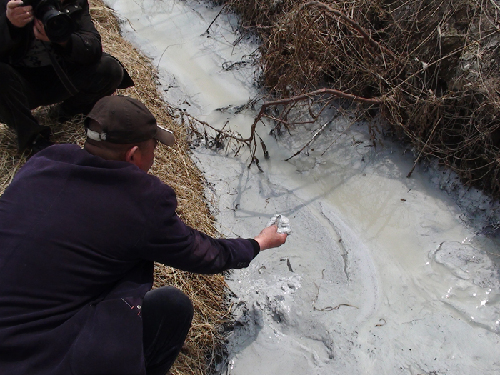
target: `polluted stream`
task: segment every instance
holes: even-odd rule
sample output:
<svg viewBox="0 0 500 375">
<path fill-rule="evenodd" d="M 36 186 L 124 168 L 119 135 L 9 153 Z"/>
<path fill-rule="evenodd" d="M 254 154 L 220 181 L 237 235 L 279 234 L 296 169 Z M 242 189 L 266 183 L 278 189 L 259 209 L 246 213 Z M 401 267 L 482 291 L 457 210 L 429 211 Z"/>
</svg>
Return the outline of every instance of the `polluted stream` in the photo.
<svg viewBox="0 0 500 375">
<path fill-rule="evenodd" d="M 411 151 L 385 140 L 382 146 L 373 147 L 365 123 L 351 124 L 350 118 L 339 116 L 305 152 L 288 161 L 284 161 L 309 141 L 318 124 L 294 128 L 276 139 L 269 134 L 270 126 L 259 125 L 258 132 L 266 144 L 270 158 L 259 156 L 262 173 L 255 166 L 248 169 L 249 155 L 244 149 L 237 157 L 205 148 L 202 143 L 193 149 L 193 157 L 208 182 L 207 194 L 221 232 L 228 237 L 240 236 L 246 238 L 255 236 L 276 212 L 290 218 L 292 233 L 282 247 L 265 251 L 258 255 L 248 268 L 229 273 L 227 282 L 233 294 L 232 301 L 236 325 L 227 338 L 228 357 L 217 366 L 220 373 L 236 375 L 291 374 L 500 374 L 500 265 L 499 239 L 493 235 L 500 209 L 476 191 L 461 187 L 453 175 L 430 165 L 418 165 L 410 178 L 405 178 L 415 162 Z M 237 33 L 237 19 L 220 11 L 221 7 L 193 1 L 153 1 L 105 0 L 121 21 L 122 35 L 150 58 L 158 69 L 161 88 L 170 104 L 216 127 L 228 126 L 247 137 L 256 112 L 242 107 L 259 94 L 255 87 L 256 69 L 252 62 L 258 45 Z"/>
</svg>

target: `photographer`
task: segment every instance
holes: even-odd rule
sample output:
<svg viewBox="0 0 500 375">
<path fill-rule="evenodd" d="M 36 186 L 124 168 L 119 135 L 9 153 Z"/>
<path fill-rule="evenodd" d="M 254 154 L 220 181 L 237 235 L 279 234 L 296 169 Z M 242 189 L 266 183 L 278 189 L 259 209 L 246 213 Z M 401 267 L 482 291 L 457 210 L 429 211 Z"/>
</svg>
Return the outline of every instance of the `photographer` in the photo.
<svg viewBox="0 0 500 375">
<path fill-rule="evenodd" d="M 50 145 L 50 127 L 40 125 L 30 112 L 39 106 L 60 103 L 56 108 L 56 114 L 61 122 L 79 114 L 87 114 L 99 99 L 114 92 L 118 88 L 125 88 L 134 84 L 118 60 L 102 51 L 100 36 L 91 19 L 87 0 L 24 0 L 0 0 L 0 83 L 0 121 L 5 123 L 17 133 L 19 152 L 29 149 L 34 153 Z M 45 19 L 51 17 L 53 12 L 62 16 L 64 29 L 58 30 L 61 22 L 50 23 Z"/>
</svg>

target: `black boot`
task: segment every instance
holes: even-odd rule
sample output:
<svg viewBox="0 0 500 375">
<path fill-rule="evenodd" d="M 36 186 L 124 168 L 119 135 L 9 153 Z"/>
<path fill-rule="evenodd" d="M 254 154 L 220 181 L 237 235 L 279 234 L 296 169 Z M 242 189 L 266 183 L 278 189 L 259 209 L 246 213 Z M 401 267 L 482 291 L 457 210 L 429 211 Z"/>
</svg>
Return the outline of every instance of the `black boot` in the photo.
<svg viewBox="0 0 500 375">
<path fill-rule="evenodd" d="M 46 148 L 54 144 L 54 142 L 50 141 L 48 137 L 40 133 L 36 136 L 34 140 L 29 147 L 31 151 L 31 155 L 33 155 Z"/>
</svg>

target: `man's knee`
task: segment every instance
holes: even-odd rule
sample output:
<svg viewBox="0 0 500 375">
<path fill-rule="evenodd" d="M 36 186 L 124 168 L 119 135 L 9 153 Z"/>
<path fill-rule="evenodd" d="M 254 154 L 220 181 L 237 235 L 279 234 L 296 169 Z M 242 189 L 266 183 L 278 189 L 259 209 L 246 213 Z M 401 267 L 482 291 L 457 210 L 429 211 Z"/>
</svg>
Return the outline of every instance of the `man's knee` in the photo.
<svg viewBox="0 0 500 375">
<path fill-rule="evenodd" d="M 103 54 L 101 59 L 99 63 L 98 73 L 103 77 L 107 77 L 109 87 L 114 90 L 119 86 L 123 78 L 124 74 L 124 70 L 121 64 L 116 59 L 111 56 L 107 54 Z"/>
<path fill-rule="evenodd" d="M 104 53 L 98 63 L 88 66 L 72 66 L 68 71 L 70 79 L 77 89 L 79 91 L 91 96 L 98 96 L 96 100 L 103 96 L 111 95 L 120 84 L 124 75 L 124 69 L 118 61 L 110 55 Z"/>
<path fill-rule="evenodd" d="M 189 321 L 191 321 L 194 314 L 194 310 L 193 305 L 191 301 L 188 296 L 178 289 L 174 288 L 175 287 L 170 287 L 175 291 L 170 295 L 174 294 L 175 303 L 178 307 L 180 311 L 181 311 L 186 315 L 184 316 L 189 317 Z"/>
<path fill-rule="evenodd" d="M 189 319 L 190 322 L 194 313 L 194 311 L 192 303 L 188 296 L 178 289 L 171 286 L 166 286 L 152 290 L 147 293 L 144 301 L 144 305 L 148 305 L 157 311 L 163 311 L 172 316 L 182 316 Z"/>
</svg>

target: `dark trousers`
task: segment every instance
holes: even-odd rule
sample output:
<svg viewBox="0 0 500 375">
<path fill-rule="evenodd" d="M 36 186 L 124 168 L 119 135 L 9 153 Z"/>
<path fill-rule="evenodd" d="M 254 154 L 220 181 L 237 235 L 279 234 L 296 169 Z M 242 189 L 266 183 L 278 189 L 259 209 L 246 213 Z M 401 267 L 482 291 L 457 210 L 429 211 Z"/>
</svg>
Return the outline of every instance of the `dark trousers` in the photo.
<svg viewBox="0 0 500 375">
<path fill-rule="evenodd" d="M 48 126 L 41 126 L 31 114 L 31 110 L 42 105 L 48 105 L 63 102 L 61 108 L 67 115 L 87 114 L 98 100 L 104 96 L 112 94 L 120 84 L 124 75 L 124 71 L 120 63 L 110 55 L 104 54 L 98 63 L 86 66 L 73 64 L 65 66 L 64 70 L 77 92 L 74 96 L 65 88 L 52 66 L 35 68 L 17 67 L 4 63 L 0 63 L 0 121 L 4 122 L 17 133 L 19 150 L 21 151 L 28 147 L 39 133 L 47 137 L 51 134 Z"/>
<path fill-rule="evenodd" d="M 182 347 L 190 327 L 193 316 L 193 307 L 188 297 L 181 291 L 173 287 L 167 286 L 150 291 L 146 294 L 143 303 L 141 311 L 143 323 L 143 341 L 147 375 L 165 375 L 174 362 Z"/>
</svg>

